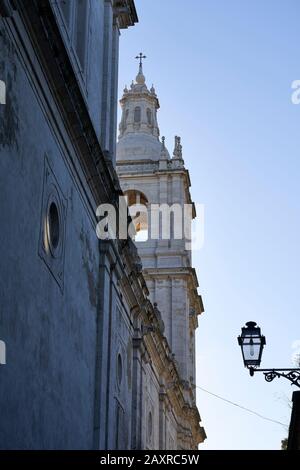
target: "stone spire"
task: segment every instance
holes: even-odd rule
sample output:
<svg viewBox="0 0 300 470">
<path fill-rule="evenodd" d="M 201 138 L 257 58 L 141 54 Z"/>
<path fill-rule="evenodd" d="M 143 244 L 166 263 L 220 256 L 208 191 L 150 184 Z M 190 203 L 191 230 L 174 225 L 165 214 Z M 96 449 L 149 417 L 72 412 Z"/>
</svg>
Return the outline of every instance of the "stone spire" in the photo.
<svg viewBox="0 0 300 470">
<path fill-rule="evenodd" d="M 165 138 L 163 135 L 162 139 L 161 152 L 161 159 L 169 159 L 170 157 L 170 156 L 165 144 Z"/>
</svg>

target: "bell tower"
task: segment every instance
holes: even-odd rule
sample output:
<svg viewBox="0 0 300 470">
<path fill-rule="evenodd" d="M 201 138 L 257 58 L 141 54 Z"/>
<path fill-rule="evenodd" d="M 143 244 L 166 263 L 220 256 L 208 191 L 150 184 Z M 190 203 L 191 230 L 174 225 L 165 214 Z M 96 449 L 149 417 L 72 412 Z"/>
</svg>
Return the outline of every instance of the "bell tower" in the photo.
<svg viewBox="0 0 300 470">
<path fill-rule="evenodd" d="M 164 137 L 160 138 L 157 116 L 159 101 L 153 86 L 148 90 L 143 72 L 142 53 L 137 57 L 140 59 L 138 75 L 128 90 L 126 86 L 120 102 L 122 109 L 122 116 L 119 128 L 120 132 L 117 147 L 117 169 L 122 189 L 128 199 L 128 205 L 139 204 L 146 206 L 147 216 L 134 218 L 137 233 L 136 238 L 137 249 L 143 265 L 143 272 L 150 294 L 150 300 L 158 305 L 165 327 L 164 332 L 178 366 L 181 377 L 186 386 L 187 392 L 194 398 L 195 374 L 195 330 L 198 325 L 198 315 L 204 311 L 201 296 L 197 293 L 198 285 L 196 273 L 192 266 L 189 235 L 191 220 L 196 216 L 195 207 L 190 194 L 190 177 L 184 163 L 180 136 L 176 136 L 173 155 L 169 154 Z M 164 225 L 169 220 L 169 235 L 166 236 Z M 185 206 L 191 216 L 186 221 Z M 140 237 L 141 230 L 144 236 Z"/>
<path fill-rule="evenodd" d="M 141 54 L 136 57 L 140 59 L 139 70 L 136 79 L 136 83 L 132 82 L 129 90 L 125 86 L 123 98 L 120 101 L 122 109 L 122 118 L 119 127 L 120 134 L 119 138 L 138 132 L 154 137 L 156 141 L 158 140 L 159 132 L 157 120 L 157 111 L 159 108 L 159 102 L 153 87 L 148 91 L 145 81 L 145 77 L 143 73 L 142 59 L 147 57 Z"/>
</svg>

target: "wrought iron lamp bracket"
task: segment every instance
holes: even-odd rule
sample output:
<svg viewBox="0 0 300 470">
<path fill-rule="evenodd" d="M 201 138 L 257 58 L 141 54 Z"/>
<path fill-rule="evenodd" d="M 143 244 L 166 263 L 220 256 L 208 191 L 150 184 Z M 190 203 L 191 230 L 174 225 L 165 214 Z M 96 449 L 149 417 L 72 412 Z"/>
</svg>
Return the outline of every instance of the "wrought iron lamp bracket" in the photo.
<svg viewBox="0 0 300 470">
<path fill-rule="evenodd" d="M 291 383 L 291 385 L 294 385 L 300 388 L 300 369 L 257 369 L 253 367 L 248 367 L 249 369 L 250 375 L 253 376 L 255 372 L 261 372 L 264 374 L 266 382 L 271 382 L 276 378 L 284 377 L 284 378 L 288 379 Z"/>
</svg>

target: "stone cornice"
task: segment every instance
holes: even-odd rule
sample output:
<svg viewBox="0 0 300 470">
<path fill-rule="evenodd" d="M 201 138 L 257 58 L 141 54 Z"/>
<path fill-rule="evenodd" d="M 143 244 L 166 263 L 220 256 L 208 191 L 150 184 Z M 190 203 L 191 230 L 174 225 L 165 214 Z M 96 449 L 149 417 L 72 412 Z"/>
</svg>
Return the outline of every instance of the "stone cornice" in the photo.
<svg viewBox="0 0 300 470">
<path fill-rule="evenodd" d="M 136 179 L 140 180 L 146 178 L 152 178 L 157 175 L 158 177 L 167 176 L 165 177 L 177 175 L 183 177 L 185 181 L 186 195 L 187 201 L 185 203 L 192 204 L 193 218 L 196 218 L 196 210 L 194 202 L 192 200 L 189 188 L 192 186 L 188 169 L 184 168 L 185 167 L 179 168 L 175 165 L 174 159 L 164 160 L 163 161 L 167 166 L 167 168 L 160 169 L 160 165 L 161 160 L 156 161 L 152 160 L 127 160 L 117 161 L 117 172 L 120 178 L 126 176 L 126 179 Z"/>
<path fill-rule="evenodd" d="M 138 22 L 138 18 L 135 6 L 134 0 L 114 0 L 113 2 L 114 14 L 117 20 L 120 29 L 125 29 L 131 26 Z"/>
<path fill-rule="evenodd" d="M 144 100 L 148 102 L 153 102 L 156 109 L 159 109 L 160 107 L 159 101 L 156 95 L 154 95 L 148 90 L 149 91 L 137 92 L 132 92 L 130 89 L 128 92 L 124 94 L 122 98 L 119 101 L 121 106 L 123 106 L 128 100 L 137 101 L 142 101 Z"/>
<path fill-rule="evenodd" d="M 119 176 L 127 175 L 125 177 L 148 177 L 154 174 L 165 175 L 175 175 L 173 174 L 184 175 L 186 178 L 188 188 L 191 184 L 189 172 L 185 167 L 179 167 L 175 166 L 175 160 L 173 159 L 163 160 L 167 162 L 167 168 L 159 169 L 159 164 L 160 160 L 141 160 L 127 160 L 117 161 L 117 171 Z M 149 172 L 145 173 L 147 165 L 149 165 Z M 127 170 L 126 166 L 131 168 Z"/>
<path fill-rule="evenodd" d="M 145 278 L 165 279 L 171 277 L 184 278 L 188 278 L 189 286 L 193 294 L 194 305 L 197 315 L 198 315 L 204 312 L 204 308 L 202 298 L 197 291 L 198 286 L 198 281 L 195 269 L 188 267 L 167 267 L 165 268 L 162 267 L 158 268 L 147 268 L 143 270 L 143 274 Z"/>
</svg>

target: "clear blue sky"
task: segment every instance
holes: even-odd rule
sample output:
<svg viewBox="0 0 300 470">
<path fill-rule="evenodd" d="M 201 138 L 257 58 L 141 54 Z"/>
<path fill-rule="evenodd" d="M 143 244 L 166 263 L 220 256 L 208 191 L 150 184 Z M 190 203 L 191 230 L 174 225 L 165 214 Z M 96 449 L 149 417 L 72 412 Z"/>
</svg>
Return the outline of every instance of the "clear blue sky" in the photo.
<svg viewBox="0 0 300 470">
<path fill-rule="evenodd" d="M 120 55 L 120 91 L 136 76 L 137 64 L 133 57 L 142 50 L 147 56 L 144 69 L 148 85 L 154 84 L 160 100 L 159 122 L 161 134 L 166 136 L 168 149 L 172 152 L 174 135 L 181 135 L 185 162 L 191 173 L 193 201 L 205 204 L 205 243 L 202 250 L 193 254 L 206 312 L 199 318 L 197 337 L 197 384 L 206 389 L 273 419 L 289 424 L 290 410 L 287 402 L 293 390 L 288 381 L 278 379 L 269 384 L 258 374 L 252 379 L 244 368 L 236 339 L 242 325 L 249 320 L 258 321 L 267 339 L 262 367 L 291 367 L 292 342 L 300 339 L 300 305 L 299 286 L 300 254 L 299 240 L 300 222 L 300 172 L 299 151 L 300 129 L 300 106 L 291 104 L 291 81 L 300 78 L 299 29 L 300 1 L 293 0 L 135 0 L 140 22 L 133 28 L 122 32 Z M 202 449 L 278 449 L 287 432 L 283 427 L 259 418 L 198 390 L 198 404 L 208 438 Z"/>
</svg>

